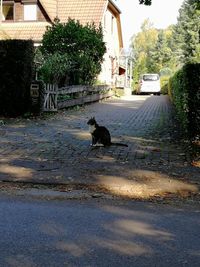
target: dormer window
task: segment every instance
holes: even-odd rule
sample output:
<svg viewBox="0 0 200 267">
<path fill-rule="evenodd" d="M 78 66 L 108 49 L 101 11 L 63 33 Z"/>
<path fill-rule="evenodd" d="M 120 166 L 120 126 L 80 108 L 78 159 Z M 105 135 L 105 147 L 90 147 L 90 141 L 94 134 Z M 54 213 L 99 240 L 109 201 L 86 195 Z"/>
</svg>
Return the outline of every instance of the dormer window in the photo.
<svg viewBox="0 0 200 267">
<path fill-rule="evenodd" d="M 26 3 L 28 4 L 24 4 L 24 20 L 27 21 L 36 21 L 37 19 L 37 4 L 32 4 Z"/>
<path fill-rule="evenodd" d="M 2 13 L 2 20 L 5 21 L 10 21 L 14 20 L 14 4 L 12 3 L 8 3 L 4 4 L 3 2 Z"/>
</svg>

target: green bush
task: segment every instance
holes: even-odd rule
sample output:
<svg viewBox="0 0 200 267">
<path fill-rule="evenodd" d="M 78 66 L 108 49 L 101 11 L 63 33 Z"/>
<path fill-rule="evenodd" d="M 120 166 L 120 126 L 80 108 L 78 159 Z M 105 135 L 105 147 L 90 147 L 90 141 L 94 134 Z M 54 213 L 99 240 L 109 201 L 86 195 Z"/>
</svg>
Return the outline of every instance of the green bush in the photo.
<svg viewBox="0 0 200 267">
<path fill-rule="evenodd" d="M 168 94 L 168 85 L 170 77 L 171 76 L 161 76 L 160 80 L 161 86 L 161 93 L 165 95 Z"/>
<path fill-rule="evenodd" d="M 66 84 L 72 85 L 76 84 L 93 84 L 101 70 L 101 64 L 103 61 L 103 57 L 106 51 L 106 46 L 103 40 L 103 32 L 101 26 L 97 27 L 93 24 L 82 25 L 77 21 L 69 19 L 67 23 L 60 23 L 59 20 L 55 20 L 52 26 L 47 28 L 42 41 L 41 51 L 43 58 L 42 66 L 40 70 L 41 76 L 45 78 L 46 81 L 51 82 L 53 81 L 62 86 Z"/>
<path fill-rule="evenodd" d="M 194 138 L 200 135 L 200 74 L 200 64 L 196 63 L 197 64 L 186 64 L 182 69 L 175 73 L 175 75 L 170 79 L 169 86 L 169 94 L 171 99 L 174 104 L 179 118 L 185 132 L 190 138 Z"/>
<path fill-rule="evenodd" d="M 28 111 L 30 106 L 30 86 L 32 78 L 34 49 L 32 40 L 4 40 L 0 42 L 0 83 L 0 114 L 6 116 L 17 116 L 22 114 Z"/>
</svg>

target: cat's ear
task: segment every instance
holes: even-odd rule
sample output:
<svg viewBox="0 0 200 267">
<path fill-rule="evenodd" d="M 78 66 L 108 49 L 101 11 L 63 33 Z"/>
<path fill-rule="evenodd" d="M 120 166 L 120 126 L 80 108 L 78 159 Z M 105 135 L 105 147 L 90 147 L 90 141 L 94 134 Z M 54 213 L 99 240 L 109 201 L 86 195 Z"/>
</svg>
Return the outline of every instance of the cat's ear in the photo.
<svg viewBox="0 0 200 267">
<path fill-rule="evenodd" d="M 95 120 L 95 117 L 93 117 L 93 120 Z"/>
</svg>

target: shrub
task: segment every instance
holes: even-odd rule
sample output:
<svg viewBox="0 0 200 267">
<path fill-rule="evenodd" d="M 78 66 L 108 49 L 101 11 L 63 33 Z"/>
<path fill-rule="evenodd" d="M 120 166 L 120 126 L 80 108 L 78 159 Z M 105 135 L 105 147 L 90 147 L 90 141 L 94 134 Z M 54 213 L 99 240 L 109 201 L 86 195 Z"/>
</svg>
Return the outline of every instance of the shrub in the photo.
<svg viewBox="0 0 200 267">
<path fill-rule="evenodd" d="M 56 80 L 61 86 L 64 85 L 67 76 L 68 84 L 93 84 L 101 70 L 101 65 L 106 48 L 103 38 L 103 34 L 101 26 L 97 27 L 93 24 L 82 25 L 77 21 L 69 19 L 67 23 L 61 23 L 56 19 L 52 26 L 48 28 L 43 37 L 41 50 L 44 60 L 44 68 L 41 68 L 41 72 L 46 78 L 49 77 L 49 82 Z M 58 67 L 54 69 L 52 67 L 56 61 L 58 63 Z M 58 69 L 60 65 L 61 69 Z"/>
<path fill-rule="evenodd" d="M 161 86 L 161 93 L 165 95 L 168 94 L 168 85 L 170 77 L 171 76 L 161 76 L 160 80 Z"/>
<path fill-rule="evenodd" d="M 16 116 L 20 115 L 29 110 L 30 102 L 30 86 L 32 77 L 34 49 L 32 40 L 4 40 L 0 42 L 0 79 L 1 83 L 0 92 L 0 114 L 6 116 Z"/>
<path fill-rule="evenodd" d="M 55 54 L 49 56 L 43 64 L 40 69 L 39 72 L 42 79 L 45 83 L 59 84 L 63 77 L 65 78 L 66 76 L 66 72 L 67 72 L 71 71 L 72 67 L 72 64 L 70 64 L 70 60 L 68 60 L 68 55 L 66 54 L 60 55 L 62 54 L 57 53 L 53 53 Z"/>
<path fill-rule="evenodd" d="M 174 104 L 177 111 L 178 116 L 182 124 L 186 134 L 191 138 L 194 138 L 200 135 L 200 74 L 200 64 L 196 63 L 197 64 L 187 64 L 180 70 L 170 79 L 169 86 L 169 94 L 171 99 Z"/>
</svg>

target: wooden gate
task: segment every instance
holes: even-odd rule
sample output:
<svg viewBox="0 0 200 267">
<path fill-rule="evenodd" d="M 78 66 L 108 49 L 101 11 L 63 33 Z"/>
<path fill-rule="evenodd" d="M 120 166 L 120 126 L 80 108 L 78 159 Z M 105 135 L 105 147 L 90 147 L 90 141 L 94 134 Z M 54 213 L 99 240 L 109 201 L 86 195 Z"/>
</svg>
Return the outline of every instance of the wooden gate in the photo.
<svg viewBox="0 0 200 267">
<path fill-rule="evenodd" d="M 58 107 L 57 102 L 58 90 L 58 86 L 53 84 L 47 84 L 45 85 L 44 94 L 44 98 L 43 111 L 57 111 Z"/>
</svg>

